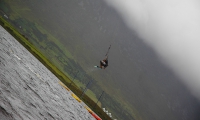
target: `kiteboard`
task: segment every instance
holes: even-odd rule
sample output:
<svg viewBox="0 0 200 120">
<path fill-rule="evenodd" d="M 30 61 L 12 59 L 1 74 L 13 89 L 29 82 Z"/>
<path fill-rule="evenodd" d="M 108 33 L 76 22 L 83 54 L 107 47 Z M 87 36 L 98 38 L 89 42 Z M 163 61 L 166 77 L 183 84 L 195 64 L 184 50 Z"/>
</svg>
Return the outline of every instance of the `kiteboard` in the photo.
<svg viewBox="0 0 200 120">
<path fill-rule="evenodd" d="M 96 68 L 102 69 L 98 66 L 93 66 Z"/>
</svg>

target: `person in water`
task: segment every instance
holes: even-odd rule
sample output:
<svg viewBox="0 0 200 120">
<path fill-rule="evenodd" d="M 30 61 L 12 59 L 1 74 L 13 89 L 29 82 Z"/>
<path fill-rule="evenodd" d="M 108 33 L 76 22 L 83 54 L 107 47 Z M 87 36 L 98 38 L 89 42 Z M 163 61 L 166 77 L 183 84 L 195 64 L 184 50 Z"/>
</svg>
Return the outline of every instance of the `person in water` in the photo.
<svg viewBox="0 0 200 120">
<path fill-rule="evenodd" d="M 104 69 L 108 66 L 108 57 L 107 55 L 105 59 L 100 61 L 100 66 L 96 66 L 99 68 Z"/>
</svg>

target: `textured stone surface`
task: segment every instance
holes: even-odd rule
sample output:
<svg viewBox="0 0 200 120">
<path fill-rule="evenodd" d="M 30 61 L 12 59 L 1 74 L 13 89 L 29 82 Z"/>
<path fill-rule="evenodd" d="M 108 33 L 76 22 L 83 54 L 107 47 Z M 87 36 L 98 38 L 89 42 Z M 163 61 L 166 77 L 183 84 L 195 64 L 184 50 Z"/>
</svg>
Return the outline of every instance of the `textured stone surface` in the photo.
<svg viewBox="0 0 200 120">
<path fill-rule="evenodd" d="M 95 120 L 87 111 L 82 104 L 77 102 L 70 94 L 70 93 L 60 86 L 58 82 L 59 80 L 44 66 L 31 54 L 19 43 L 6 31 L 0 26 L 0 120 L 41 120 L 39 119 L 46 120 L 44 119 L 51 120 Z"/>
</svg>

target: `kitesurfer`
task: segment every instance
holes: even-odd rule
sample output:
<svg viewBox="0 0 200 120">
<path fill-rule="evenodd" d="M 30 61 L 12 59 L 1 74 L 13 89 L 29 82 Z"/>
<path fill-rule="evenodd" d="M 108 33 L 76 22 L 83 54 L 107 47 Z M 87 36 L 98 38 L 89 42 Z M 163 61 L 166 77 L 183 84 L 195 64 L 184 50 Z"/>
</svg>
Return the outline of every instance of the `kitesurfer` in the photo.
<svg viewBox="0 0 200 120">
<path fill-rule="evenodd" d="M 96 66 L 99 68 L 104 69 L 108 66 L 108 56 L 106 56 L 106 58 L 100 61 L 100 66 Z"/>
<path fill-rule="evenodd" d="M 100 66 L 95 66 L 93 67 L 104 69 L 108 66 L 108 54 L 111 47 L 111 45 L 110 45 L 107 52 L 105 56 L 106 56 L 106 58 L 100 61 Z"/>
</svg>

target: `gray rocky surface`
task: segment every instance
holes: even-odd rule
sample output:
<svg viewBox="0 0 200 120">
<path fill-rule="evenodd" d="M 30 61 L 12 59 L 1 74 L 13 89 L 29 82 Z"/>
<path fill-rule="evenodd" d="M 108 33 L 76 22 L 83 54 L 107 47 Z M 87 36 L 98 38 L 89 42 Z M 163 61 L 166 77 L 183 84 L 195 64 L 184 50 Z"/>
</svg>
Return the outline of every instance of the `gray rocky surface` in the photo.
<svg viewBox="0 0 200 120">
<path fill-rule="evenodd" d="M 6 31 L 0 25 L 0 120 L 61 120 L 95 120 L 87 111 L 84 107 L 84 105 L 78 102 L 72 97 L 70 93 L 59 85 L 59 80 L 42 64 L 31 54 Z"/>
</svg>

